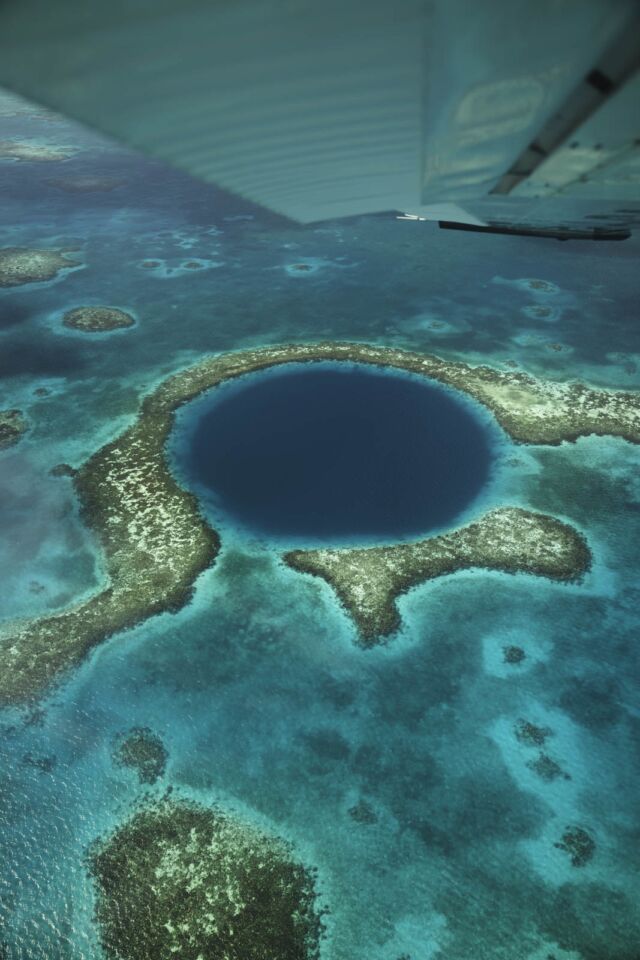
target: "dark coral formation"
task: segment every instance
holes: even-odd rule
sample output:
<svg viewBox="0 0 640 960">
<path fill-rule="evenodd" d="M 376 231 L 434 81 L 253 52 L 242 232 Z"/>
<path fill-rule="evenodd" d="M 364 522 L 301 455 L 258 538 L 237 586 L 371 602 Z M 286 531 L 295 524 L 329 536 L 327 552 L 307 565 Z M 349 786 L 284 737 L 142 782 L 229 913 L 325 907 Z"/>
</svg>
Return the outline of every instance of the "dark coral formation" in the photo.
<svg viewBox="0 0 640 960">
<path fill-rule="evenodd" d="M 11 247 L 0 248 L 0 287 L 9 287 L 50 280 L 56 277 L 61 270 L 67 270 L 81 265 L 76 261 L 68 260 L 63 251 L 57 250 Z"/>
<path fill-rule="evenodd" d="M 316 908 L 312 873 L 294 860 L 287 844 L 219 811 L 167 798 L 141 808 L 111 836 L 98 843 L 89 853 L 89 869 L 98 886 L 97 914 L 105 956 L 119 960 L 146 960 L 177 957 L 183 960 L 308 960 L 318 959 L 322 923 Z"/>
<path fill-rule="evenodd" d="M 360 799 L 355 805 L 350 808 L 348 812 L 350 817 L 357 823 L 365 825 L 370 825 L 377 822 L 378 817 L 371 805 L 365 799 Z"/>
<path fill-rule="evenodd" d="M 86 306 L 73 309 L 65 313 L 63 317 L 63 323 L 66 327 L 84 332 L 103 332 L 130 327 L 134 325 L 135 321 L 131 315 L 124 311 L 113 307 L 97 306 Z"/>
<path fill-rule="evenodd" d="M 571 778 L 554 759 L 544 752 L 540 752 L 537 758 L 527 762 L 527 767 L 537 774 L 540 778 L 546 782 L 552 782 L 559 778 L 570 780 Z"/>
<path fill-rule="evenodd" d="M 54 477 L 74 477 L 78 471 L 70 465 L 65 463 L 61 463 L 54 466 L 50 471 L 50 475 Z"/>
<path fill-rule="evenodd" d="M 522 663 L 526 658 L 526 653 L 522 648 L 516 645 L 503 646 L 503 659 L 505 663 L 512 665 L 517 665 Z"/>
<path fill-rule="evenodd" d="M 148 727 L 133 727 L 116 745 L 113 752 L 113 759 L 116 765 L 135 770 L 141 783 L 152 785 L 164 774 L 168 753 L 161 738 Z"/>
<path fill-rule="evenodd" d="M 595 852 L 595 842 L 588 832 L 581 827 L 577 826 L 567 827 L 562 836 L 561 841 L 554 843 L 555 847 L 564 851 L 569 855 L 571 862 L 574 867 L 581 867 L 587 864 L 592 858 Z"/>
<path fill-rule="evenodd" d="M 25 765 L 30 766 L 38 770 L 41 774 L 46 773 L 52 773 L 55 768 L 57 760 L 55 756 L 35 756 L 29 753 L 25 753 L 22 758 L 22 761 Z"/>
<path fill-rule="evenodd" d="M 592 389 L 578 384 L 547 383 L 520 373 L 505 372 L 396 349 L 353 343 L 330 342 L 275 346 L 211 357 L 167 379 L 144 401 L 137 423 L 91 457 L 73 478 L 85 519 L 103 546 L 108 583 L 100 593 L 63 613 L 7 627 L 0 639 L 0 704 L 21 703 L 39 695 L 62 671 L 77 663 L 96 643 L 159 612 L 179 609 L 190 597 L 196 577 L 215 559 L 219 548 L 218 535 L 205 524 L 195 497 L 178 486 L 168 468 L 164 450 L 176 409 L 210 388 L 235 377 L 290 362 L 341 361 L 387 366 L 428 377 L 466 392 L 491 410 L 504 429 L 519 442 L 555 444 L 591 433 L 616 435 L 640 443 L 640 395 Z M 354 594 L 353 610 L 365 632 L 390 632 L 397 623 L 394 597 L 421 580 L 471 566 L 534 572 L 564 580 L 579 576 L 589 565 L 589 551 L 583 539 L 568 526 L 552 518 L 509 508 L 492 512 L 477 523 L 445 537 L 368 552 L 361 572 L 369 574 L 349 587 L 345 559 L 361 560 L 351 551 L 344 552 L 338 563 L 331 562 L 332 574 L 342 564 L 345 597 L 355 586 L 369 598 L 376 596 L 379 610 L 360 614 L 361 600 Z M 315 572 L 313 556 L 299 556 L 292 565 Z M 0 251 L 0 278 L 6 277 L 6 251 Z"/>
<path fill-rule="evenodd" d="M 292 569 L 320 577 L 329 583 L 356 624 L 362 642 L 369 646 L 398 628 L 400 620 L 396 605 L 397 597 L 419 583 L 458 571 L 477 567 L 511 573 L 524 572 L 567 582 L 580 578 L 590 567 L 591 555 L 584 538 L 571 527 L 552 517 L 518 508 L 501 508 L 484 515 L 479 521 L 449 533 L 413 543 L 371 548 L 296 550 L 285 553 L 284 560 Z"/>
<path fill-rule="evenodd" d="M 519 719 L 514 729 L 516 737 L 521 743 L 532 746 L 540 746 L 544 745 L 547 739 L 552 733 L 551 729 L 547 727 L 541 727 L 523 719 Z"/>
<path fill-rule="evenodd" d="M 17 443 L 28 428 L 28 423 L 21 411 L 17 409 L 8 409 L 6 410 L 0 410 L 0 450 L 4 449 Z"/>
<path fill-rule="evenodd" d="M 29 710 L 25 716 L 23 722 L 25 727 L 30 728 L 43 728 L 46 720 L 46 711 L 38 706 Z"/>
</svg>

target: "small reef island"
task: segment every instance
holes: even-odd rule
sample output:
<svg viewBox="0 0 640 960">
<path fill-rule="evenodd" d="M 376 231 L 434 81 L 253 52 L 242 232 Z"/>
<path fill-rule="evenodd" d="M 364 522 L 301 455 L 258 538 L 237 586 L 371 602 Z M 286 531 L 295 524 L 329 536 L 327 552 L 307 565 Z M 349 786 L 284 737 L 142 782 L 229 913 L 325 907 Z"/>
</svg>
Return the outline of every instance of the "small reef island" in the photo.
<svg viewBox="0 0 640 960">
<path fill-rule="evenodd" d="M 370 645 L 399 628 L 400 620 L 395 603 L 397 597 L 419 583 L 464 569 L 477 567 L 511 573 L 524 572 L 560 581 L 576 580 L 589 569 L 591 561 L 590 551 L 583 537 L 568 525 L 552 517 L 516 508 L 502 508 L 487 513 L 478 521 L 449 533 L 412 543 L 357 549 L 325 549 L 292 551 L 284 555 L 285 562 L 295 570 L 323 578 L 334 588 L 343 605 L 354 620 L 364 645 Z"/>
<path fill-rule="evenodd" d="M 72 309 L 64 314 L 62 322 L 65 327 L 83 332 L 96 332 L 100 333 L 130 327 L 135 324 L 135 320 L 129 313 L 117 308 L 102 306 L 84 306 Z"/>
<path fill-rule="evenodd" d="M 97 916 L 105 955 L 116 960 L 144 960 L 174 957 L 184 960 L 268 960 L 317 960 L 322 932 L 321 912 L 316 911 L 313 873 L 295 860 L 287 844 L 224 812 L 167 797 L 144 804 L 110 836 L 98 842 L 89 853 L 88 866 L 97 886 Z"/>
<path fill-rule="evenodd" d="M 75 251 L 55 249 L 44 249 L 13 247 L 0 248 L 0 287 L 12 287 L 37 282 L 52 280 L 63 270 L 68 270 L 82 266 L 79 262 L 67 258 L 67 254 Z"/>
<path fill-rule="evenodd" d="M 0 410 L 0 451 L 17 443 L 28 428 L 28 424 L 26 419 L 21 411 L 17 409 Z"/>
<path fill-rule="evenodd" d="M 618 436 L 640 444 L 640 394 L 593 389 L 578 383 L 550 383 L 519 372 L 498 370 L 391 348 L 357 343 L 331 342 L 274 346 L 209 357 L 162 382 L 143 402 L 136 422 L 77 469 L 73 480 L 85 520 L 104 550 L 107 581 L 102 591 L 61 613 L 6 625 L 0 638 L 0 706 L 32 702 L 67 669 L 78 663 L 90 649 L 107 637 L 161 612 L 179 610 L 190 598 L 196 577 L 214 561 L 220 549 L 219 536 L 204 520 L 196 496 L 180 487 L 169 469 L 165 449 L 176 409 L 208 390 L 232 378 L 291 362 L 342 361 L 395 368 L 426 377 L 463 391 L 488 408 L 506 432 L 519 443 L 556 444 L 590 434 Z M 358 625 L 365 643 L 373 643 L 375 631 L 388 632 L 398 621 L 393 605 L 396 595 L 423 580 L 473 566 L 515 572 L 524 571 L 565 581 L 579 578 L 589 566 L 590 552 L 580 533 L 556 519 L 507 506 L 458 531 L 412 544 L 354 550 L 299 551 L 286 558 L 291 566 L 329 578 Z"/>
</svg>

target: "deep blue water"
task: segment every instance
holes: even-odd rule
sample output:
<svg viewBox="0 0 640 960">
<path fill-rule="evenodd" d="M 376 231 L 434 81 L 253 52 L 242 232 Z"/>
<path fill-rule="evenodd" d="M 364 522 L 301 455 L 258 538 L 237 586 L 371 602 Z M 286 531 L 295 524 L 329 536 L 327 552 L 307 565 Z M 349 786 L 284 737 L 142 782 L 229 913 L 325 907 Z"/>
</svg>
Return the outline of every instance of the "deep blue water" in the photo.
<svg viewBox="0 0 640 960">
<path fill-rule="evenodd" d="M 247 528 L 279 538 L 296 537 L 324 540 L 417 535 L 438 529 L 453 521 L 475 498 L 490 477 L 491 449 L 489 432 L 469 404 L 441 386 L 411 377 L 348 364 L 318 367 L 314 364 L 302 369 L 269 371 L 266 375 L 244 377 L 239 384 L 218 388 L 200 413 L 185 450 L 185 469 L 194 486 L 211 490 L 219 506 Z"/>
</svg>

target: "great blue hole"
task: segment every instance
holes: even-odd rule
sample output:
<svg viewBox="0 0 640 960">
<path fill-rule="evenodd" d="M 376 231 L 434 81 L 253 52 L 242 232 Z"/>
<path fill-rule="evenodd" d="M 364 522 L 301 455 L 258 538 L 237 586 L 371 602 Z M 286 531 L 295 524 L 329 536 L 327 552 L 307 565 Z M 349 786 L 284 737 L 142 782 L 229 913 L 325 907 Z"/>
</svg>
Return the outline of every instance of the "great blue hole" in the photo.
<svg viewBox="0 0 640 960">
<path fill-rule="evenodd" d="M 182 483 L 198 493 L 219 521 L 221 517 L 255 534 L 281 540 L 321 543 L 388 541 L 427 534 L 453 524 L 484 488 L 491 473 L 493 438 L 488 426 L 467 399 L 429 380 L 385 369 L 345 363 L 321 364 L 286 365 L 223 384 L 188 406 L 174 431 L 173 456 Z"/>
</svg>

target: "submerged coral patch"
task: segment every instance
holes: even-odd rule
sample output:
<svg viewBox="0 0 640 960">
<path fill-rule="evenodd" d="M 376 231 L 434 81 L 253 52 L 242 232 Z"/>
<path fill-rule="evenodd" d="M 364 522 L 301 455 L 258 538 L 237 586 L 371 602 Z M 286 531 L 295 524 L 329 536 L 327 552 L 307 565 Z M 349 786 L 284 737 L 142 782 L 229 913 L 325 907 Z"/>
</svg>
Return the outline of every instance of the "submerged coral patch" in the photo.
<svg viewBox="0 0 640 960">
<path fill-rule="evenodd" d="M 91 175 L 77 175 L 79 176 L 60 178 L 51 178 L 46 180 L 46 183 L 66 192 L 75 193 L 109 192 L 125 184 L 126 180 L 114 177 Z"/>
<path fill-rule="evenodd" d="M 148 258 L 138 262 L 137 266 L 141 269 L 148 271 L 150 275 L 158 279 L 174 279 L 201 271 L 206 271 L 223 266 L 223 262 L 209 258 L 199 257 L 191 257 L 190 259 L 180 261 L 155 258 Z M 179 245 L 184 247 L 184 243 Z"/>
<path fill-rule="evenodd" d="M 327 265 L 327 261 L 320 258 L 312 258 L 310 257 L 285 265 L 285 270 L 288 275 L 294 277 L 303 277 L 312 275 L 318 273 L 323 267 Z"/>
<path fill-rule="evenodd" d="M 168 753 L 161 738 L 148 727 L 134 727 L 116 743 L 113 752 L 114 763 L 118 766 L 131 769 L 136 772 L 141 783 L 152 785 L 163 775 L 168 757 Z"/>
<path fill-rule="evenodd" d="M 28 422 L 21 411 L 17 409 L 7 409 L 5 410 L 0 410 L 0 450 L 4 449 L 17 443 L 28 428 Z"/>
<path fill-rule="evenodd" d="M 322 929 L 321 916 L 316 907 L 312 872 L 296 860 L 289 845 L 228 814 L 191 803 L 166 799 L 144 806 L 110 836 L 99 842 L 89 853 L 89 869 L 97 884 L 97 918 L 106 957 L 122 960 L 147 960 L 174 957 L 190 960 L 317 960 Z"/>
<path fill-rule="evenodd" d="M 508 645 L 503 647 L 503 657 L 504 663 L 512 665 L 518 665 L 524 662 L 526 658 L 526 653 L 521 647 L 514 645 Z"/>
<path fill-rule="evenodd" d="M 0 160 L 40 162 L 55 162 L 65 160 L 72 156 L 77 151 L 73 148 L 60 146 L 33 141 L 12 139 L 0 141 Z"/>
<path fill-rule="evenodd" d="M 542 727 L 521 718 L 518 721 L 514 729 L 515 735 L 519 742 L 529 746 L 540 746 L 544 745 L 547 739 L 553 732 L 547 727 Z"/>
<path fill-rule="evenodd" d="M 543 780 L 547 782 L 552 782 L 559 778 L 570 780 L 571 776 L 565 772 L 558 762 L 544 752 L 540 752 L 536 758 L 528 761 L 527 766 Z"/>
<path fill-rule="evenodd" d="M 558 292 L 558 287 L 551 282 L 539 279 L 529 279 L 522 282 L 531 290 L 537 293 L 554 294 Z"/>
<path fill-rule="evenodd" d="M 560 841 L 556 842 L 553 846 L 563 851 L 569 856 L 572 866 L 577 867 L 583 867 L 592 859 L 595 852 L 596 846 L 595 842 L 591 835 L 583 828 L 579 826 L 568 826 L 565 830 Z"/>
</svg>

